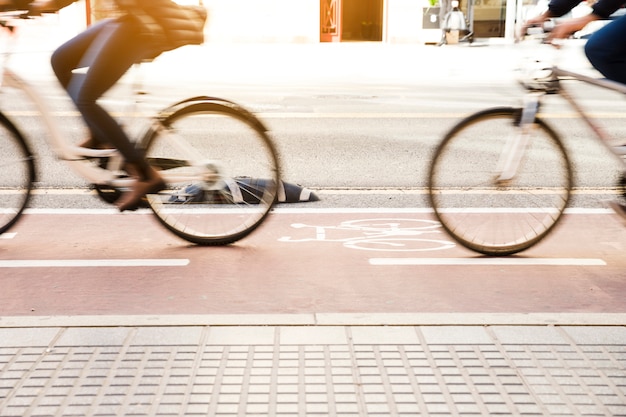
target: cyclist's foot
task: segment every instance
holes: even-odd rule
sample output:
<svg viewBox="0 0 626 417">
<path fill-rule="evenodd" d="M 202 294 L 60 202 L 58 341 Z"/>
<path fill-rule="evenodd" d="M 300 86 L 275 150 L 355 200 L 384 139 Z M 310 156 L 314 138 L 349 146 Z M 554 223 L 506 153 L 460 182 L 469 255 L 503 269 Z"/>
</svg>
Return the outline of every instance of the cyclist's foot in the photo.
<svg viewBox="0 0 626 417">
<path fill-rule="evenodd" d="M 619 216 L 623 224 L 626 225 L 626 204 L 624 201 L 618 200 L 613 200 L 608 202 L 609 207 Z"/>
<path fill-rule="evenodd" d="M 165 182 L 157 171 L 150 167 L 148 174 L 146 179 L 137 180 L 132 189 L 124 193 L 117 202 L 116 205 L 121 212 L 127 210 L 136 210 L 139 206 L 146 194 L 157 193 L 165 188 Z"/>
</svg>

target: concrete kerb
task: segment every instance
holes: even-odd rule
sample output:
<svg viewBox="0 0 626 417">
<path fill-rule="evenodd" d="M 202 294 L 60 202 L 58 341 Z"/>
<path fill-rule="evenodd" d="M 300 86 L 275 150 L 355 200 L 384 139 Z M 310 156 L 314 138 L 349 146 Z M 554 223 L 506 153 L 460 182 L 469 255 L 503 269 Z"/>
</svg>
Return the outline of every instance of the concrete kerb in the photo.
<svg viewBox="0 0 626 417">
<path fill-rule="evenodd" d="M 310 314 L 224 314 L 202 315 L 115 315 L 101 316 L 94 315 L 76 316 L 8 316 L 0 317 L 0 328 L 97 327 L 152 327 L 223 326 L 317 326 L 321 327 L 346 326 L 493 326 L 626 326 L 626 313 L 450 313 L 314 313 Z"/>
</svg>

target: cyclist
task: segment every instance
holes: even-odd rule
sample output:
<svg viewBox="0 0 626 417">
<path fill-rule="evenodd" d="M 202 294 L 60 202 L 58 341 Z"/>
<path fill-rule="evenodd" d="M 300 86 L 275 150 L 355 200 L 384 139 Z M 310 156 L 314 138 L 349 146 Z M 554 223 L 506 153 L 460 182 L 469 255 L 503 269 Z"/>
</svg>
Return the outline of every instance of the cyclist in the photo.
<svg viewBox="0 0 626 417">
<path fill-rule="evenodd" d="M 607 24 L 592 34 L 585 45 L 585 54 L 593 66 L 607 78 L 621 83 L 626 84 L 626 13 Z M 565 20 L 558 23 L 550 33 L 550 39 L 565 39 L 575 32 L 581 30 L 590 22 L 601 19 L 606 19 L 625 4 L 625 0 L 599 0 L 591 6 L 592 10 L 589 14 L 579 17 Z M 540 15 L 527 21 L 524 30 L 528 27 L 534 25 L 539 25 L 551 18 L 560 17 L 567 13 L 581 2 L 581 0 L 551 0 L 546 11 Z M 626 223 L 626 190 L 621 201 L 613 201 L 608 204 Z M 620 186 L 626 187 L 626 173 L 623 173 Z"/>
<path fill-rule="evenodd" d="M 106 19 L 91 26 L 59 47 L 53 54 L 51 61 L 54 72 L 61 84 L 65 88 L 83 117 L 92 135 L 82 146 L 105 147 L 111 144 L 118 149 L 125 159 L 127 172 L 137 179 L 134 186 L 122 195 L 116 204 L 120 211 L 136 209 L 145 194 L 158 192 L 166 186 L 159 173 L 148 164 L 143 154 L 133 144 L 119 124 L 97 103 L 98 99 L 118 81 L 133 64 L 144 59 L 153 58 L 163 52 L 187 44 L 202 43 L 206 13 L 204 9 L 181 6 L 169 0 L 113 0 L 119 11 L 119 17 Z M 32 13 L 55 12 L 78 0 L 36 0 L 29 5 Z M 88 68 L 85 74 L 74 74 L 75 69 Z"/>
</svg>

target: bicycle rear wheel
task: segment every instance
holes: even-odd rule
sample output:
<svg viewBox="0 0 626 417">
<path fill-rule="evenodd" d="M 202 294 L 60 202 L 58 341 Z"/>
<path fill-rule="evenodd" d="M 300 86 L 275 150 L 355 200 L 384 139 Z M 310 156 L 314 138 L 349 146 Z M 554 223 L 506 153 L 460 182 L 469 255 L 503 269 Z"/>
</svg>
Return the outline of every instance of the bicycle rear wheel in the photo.
<svg viewBox="0 0 626 417">
<path fill-rule="evenodd" d="M 23 136 L 6 116 L 0 113 L 0 234 L 4 233 L 12 227 L 21 216 L 29 201 L 35 176 L 34 158 L 27 145 Z"/>
<path fill-rule="evenodd" d="M 507 108 L 495 108 L 476 113 L 458 123 L 445 137 L 436 151 L 429 171 L 429 196 L 436 215 L 444 228 L 458 243 L 474 251 L 493 256 L 507 255 L 522 251 L 534 245 L 547 235 L 558 222 L 569 201 L 572 184 L 571 165 L 565 150 L 557 134 L 540 119 L 536 119 L 528 134 L 528 141 L 522 159 L 514 177 L 506 182 L 498 181 L 497 167 L 508 141 L 521 135 L 520 123 L 521 109 Z"/>
<path fill-rule="evenodd" d="M 232 243 L 250 234 L 264 221 L 276 200 L 279 178 L 279 167 L 275 149 L 262 124 L 250 113 L 230 102 L 208 98 L 185 102 L 173 107 L 171 112 L 164 112 L 167 116 L 149 130 L 143 140 L 149 163 L 159 170 L 167 183 L 167 188 L 158 194 L 148 196 L 148 203 L 161 223 L 168 229 L 181 238 L 200 245 L 224 245 Z"/>
</svg>

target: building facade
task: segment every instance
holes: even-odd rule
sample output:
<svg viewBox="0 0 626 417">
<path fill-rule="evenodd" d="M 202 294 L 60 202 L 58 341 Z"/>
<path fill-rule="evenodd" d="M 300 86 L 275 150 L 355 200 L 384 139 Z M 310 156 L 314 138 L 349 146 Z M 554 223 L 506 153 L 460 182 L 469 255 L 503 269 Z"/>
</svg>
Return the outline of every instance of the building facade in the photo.
<svg viewBox="0 0 626 417">
<path fill-rule="evenodd" d="M 434 43 L 441 38 L 439 23 L 443 17 L 442 6 L 449 7 L 449 0 L 175 0 L 183 4 L 201 4 L 207 8 L 209 16 L 206 32 L 207 42 L 280 42 L 303 43 L 361 41 L 373 41 L 395 43 Z M 532 6 L 538 0 L 460 0 L 461 9 L 471 21 L 476 38 L 485 38 L 510 40 L 514 38 L 515 20 L 524 13 L 524 9 Z M 110 13 L 112 0 L 84 0 L 90 19 L 98 20 Z"/>
</svg>

